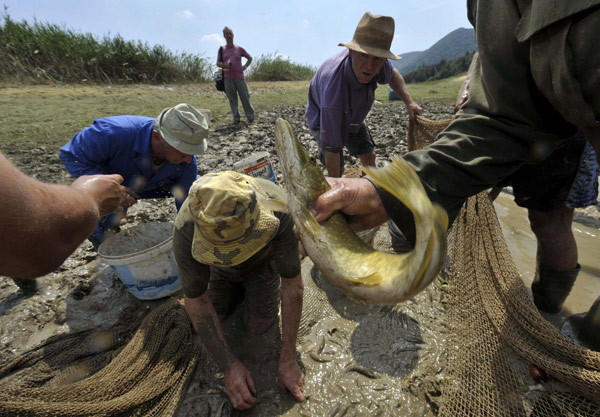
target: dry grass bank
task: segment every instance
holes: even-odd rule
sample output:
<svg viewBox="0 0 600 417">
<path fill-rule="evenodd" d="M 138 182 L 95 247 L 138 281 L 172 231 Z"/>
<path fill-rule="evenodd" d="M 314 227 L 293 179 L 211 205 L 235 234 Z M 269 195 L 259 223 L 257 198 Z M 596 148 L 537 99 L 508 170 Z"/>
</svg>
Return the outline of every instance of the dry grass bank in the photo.
<svg viewBox="0 0 600 417">
<path fill-rule="evenodd" d="M 25 147 L 34 146 L 58 147 L 63 145 L 78 131 L 100 117 L 123 114 L 144 115 L 154 117 L 164 108 L 184 101 L 198 107 L 212 110 L 212 127 L 230 123 L 230 109 L 224 93 L 216 91 L 212 83 L 202 84 L 168 85 L 161 86 L 143 85 L 128 86 L 48 85 L 25 86 L 16 84 L 0 86 L 0 114 L 2 114 L 0 134 L 0 151 L 18 143 Z M 280 105 L 305 105 L 307 98 L 309 81 L 292 81 L 288 82 L 249 82 L 252 98 L 252 102 L 257 111 L 275 111 Z M 460 76 L 443 81 L 409 85 L 409 91 L 417 102 L 430 101 L 453 103 L 462 80 Z M 377 100 L 388 101 L 388 86 L 380 86 L 376 92 Z"/>
</svg>

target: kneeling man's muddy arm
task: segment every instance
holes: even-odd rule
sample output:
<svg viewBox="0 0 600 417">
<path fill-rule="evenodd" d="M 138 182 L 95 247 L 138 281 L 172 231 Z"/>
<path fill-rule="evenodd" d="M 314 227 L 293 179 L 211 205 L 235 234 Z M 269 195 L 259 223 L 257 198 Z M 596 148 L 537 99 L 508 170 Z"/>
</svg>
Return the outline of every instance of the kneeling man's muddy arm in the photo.
<svg viewBox="0 0 600 417">
<path fill-rule="evenodd" d="M 217 314 L 206 291 L 200 296 L 193 298 L 185 297 L 185 307 L 192 321 L 195 330 L 225 375 L 225 391 L 234 408 L 238 410 L 244 410 L 252 407 L 256 402 L 256 390 L 250 373 L 236 357 L 227 343 Z"/>
<path fill-rule="evenodd" d="M 279 385 L 282 390 L 287 389 L 299 401 L 304 401 L 304 376 L 296 361 L 296 344 L 299 326 L 302 310 L 303 288 L 302 275 L 299 273 L 295 278 L 282 278 L 282 346 L 279 367 Z"/>
<path fill-rule="evenodd" d="M 207 291 L 203 294 L 194 298 L 185 297 L 185 307 L 192 321 L 195 330 L 208 350 L 210 351 L 221 370 L 225 371 L 231 367 L 232 362 L 237 361 L 237 359 L 227 343 L 221 326 L 219 318 L 212 304 Z"/>
</svg>

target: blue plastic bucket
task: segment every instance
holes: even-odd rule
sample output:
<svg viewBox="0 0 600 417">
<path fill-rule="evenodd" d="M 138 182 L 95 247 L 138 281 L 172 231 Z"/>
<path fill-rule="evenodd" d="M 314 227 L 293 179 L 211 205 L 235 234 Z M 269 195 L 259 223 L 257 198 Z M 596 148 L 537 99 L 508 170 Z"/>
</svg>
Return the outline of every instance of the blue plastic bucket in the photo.
<svg viewBox="0 0 600 417">
<path fill-rule="evenodd" d="M 178 291 L 182 288 L 177 267 L 172 252 L 172 237 L 174 224 L 170 222 L 153 222 L 151 223 L 144 223 L 122 231 L 115 235 L 110 237 L 101 244 L 98 250 L 101 259 L 109 265 L 127 288 L 129 292 L 139 299 L 150 300 L 165 297 Z"/>
</svg>

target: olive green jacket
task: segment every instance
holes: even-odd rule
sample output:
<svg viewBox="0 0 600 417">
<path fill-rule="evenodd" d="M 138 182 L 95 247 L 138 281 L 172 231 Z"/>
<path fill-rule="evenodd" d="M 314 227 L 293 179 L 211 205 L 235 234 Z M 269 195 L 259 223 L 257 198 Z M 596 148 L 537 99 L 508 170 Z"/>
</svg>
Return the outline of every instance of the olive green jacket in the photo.
<svg viewBox="0 0 600 417">
<path fill-rule="evenodd" d="M 427 148 L 409 153 L 404 157 L 417 172 L 430 197 L 445 207 L 452 221 L 467 198 L 500 182 L 524 163 L 537 163 L 549 155 L 559 142 L 572 137 L 578 128 L 599 129 L 600 101 L 600 49 L 597 44 L 600 37 L 600 0 L 467 0 L 468 15 L 475 28 L 479 59 L 474 66 L 469 87 L 469 98 L 448 128 L 438 136 L 438 140 Z M 387 212 L 410 240 L 414 240 L 414 226 L 411 215 L 404 206 L 386 192 L 378 188 Z"/>
</svg>

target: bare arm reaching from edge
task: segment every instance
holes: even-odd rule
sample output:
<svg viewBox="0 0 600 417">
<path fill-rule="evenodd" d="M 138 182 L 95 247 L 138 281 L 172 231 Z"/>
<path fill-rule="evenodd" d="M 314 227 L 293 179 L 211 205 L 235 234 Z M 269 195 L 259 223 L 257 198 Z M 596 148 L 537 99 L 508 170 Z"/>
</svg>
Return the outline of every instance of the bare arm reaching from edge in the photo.
<svg viewBox="0 0 600 417">
<path fill-rule="evenodd" d="M 477 64 L 478 54 L 479 53 L 475 52 L 473 57 L 465 79 L 459 91 L 456 102 L 455 101 L 454 113 L 457 113 L 460 109 L 466 102 L 468 98 L 469 94 L 469 87 L 471 76 L 473 72 L 474 68 Z"/>
<path fill-rule="evenodd" d="M 123 180 L 120 175 L 97 175 L 80 177 L 70 186 L 43 183 L 27 176 L 11 164 L 4 156 L 0 153 L 0 189 L 2 193 L 0 204 L 0 275 L 23 278 L 32 278 L 44 275 L 56 269 L 93 231 L 100 216 L 110 213 L 118 209 L 123 188 L 120 184 Z"/>
</svg>

